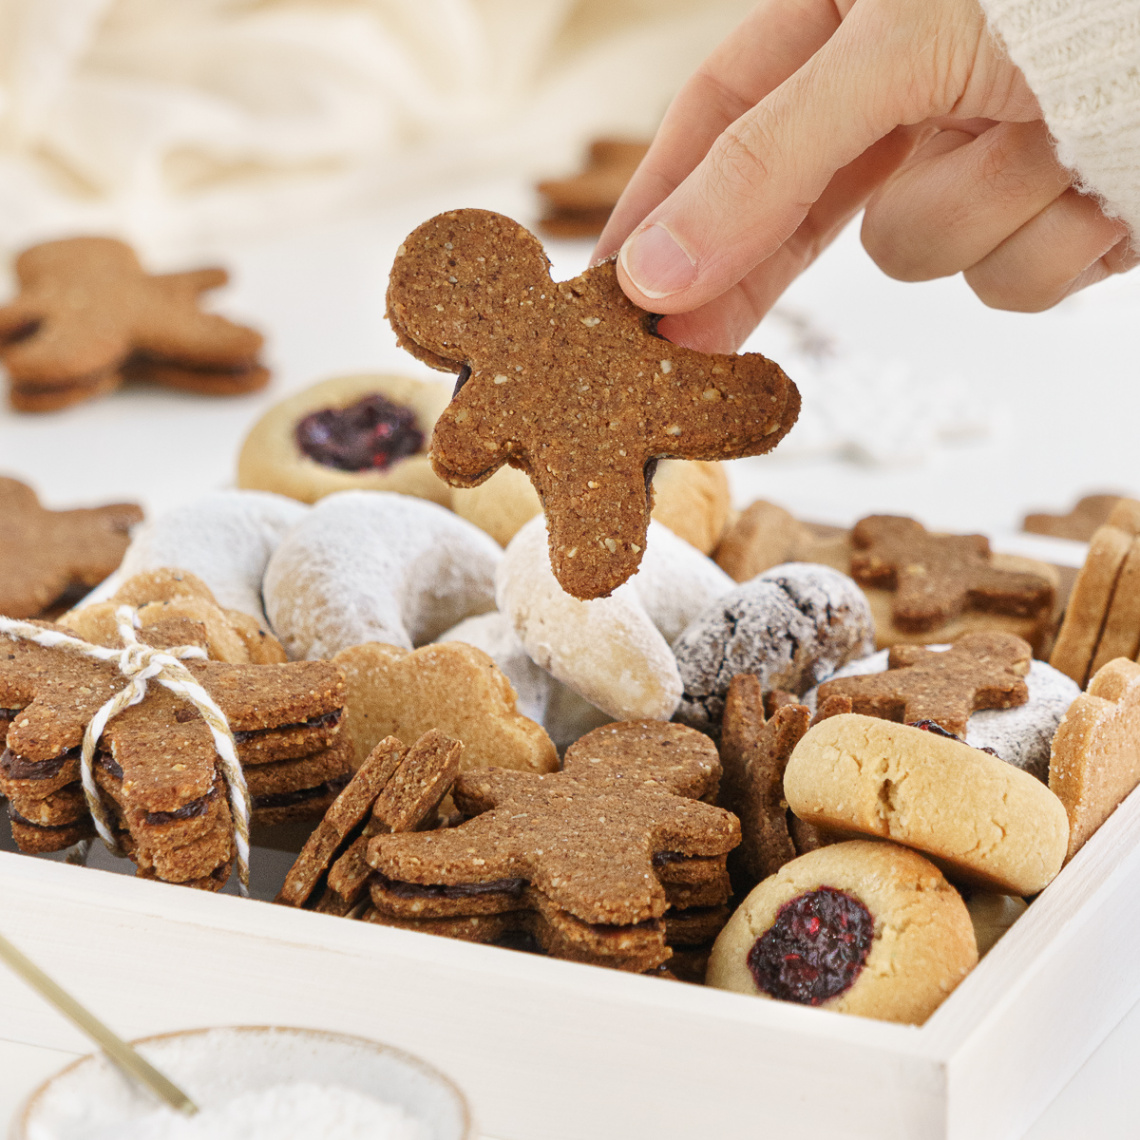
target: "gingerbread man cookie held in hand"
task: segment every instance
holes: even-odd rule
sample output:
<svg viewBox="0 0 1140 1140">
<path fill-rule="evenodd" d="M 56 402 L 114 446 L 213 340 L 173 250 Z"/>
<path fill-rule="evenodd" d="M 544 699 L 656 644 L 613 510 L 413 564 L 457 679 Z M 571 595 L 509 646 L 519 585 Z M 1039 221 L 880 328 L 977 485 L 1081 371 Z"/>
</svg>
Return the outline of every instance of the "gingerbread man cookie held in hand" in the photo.
<svg viewBox="0 0 1140 1140">
<path fill-rule="evenodd" d="M 759 454 L 771 450 L 793 425 L 799 410 L 799 392 L 778 366 L 758 354 L 714 355 L 686 349 L 654 336 L 654 317 L 632 305 L 618 287 L 613 262 L 593 267 L 573 281 L 554 283 L 539 241 L 511 219 L 485 211 L 463 210 L 437 216 L 414 231 L 399 249 L 387 291 L 388 315 L 401 344 L 426 364 L 459 373 L 455 396 L 436 424 L 431 453 L 434 470 L 454 487 L 478 486 L 506 462 L 527 472 L 548 515 L 552 567 L 562 587 L 579 598 L 605 597 L 636 570 L 644 549 L 651 505 L 648 484 L 658 458 L 714 460 Z"/>
</svg>

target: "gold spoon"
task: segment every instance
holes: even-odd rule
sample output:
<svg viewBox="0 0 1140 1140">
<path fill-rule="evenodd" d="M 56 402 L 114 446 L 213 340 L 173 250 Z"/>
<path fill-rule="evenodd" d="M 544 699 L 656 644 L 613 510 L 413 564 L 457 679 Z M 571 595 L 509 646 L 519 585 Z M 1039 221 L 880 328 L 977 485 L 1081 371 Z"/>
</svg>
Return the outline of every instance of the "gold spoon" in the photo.
<svg viewBox="0 0 1140 1140">
<path fill-rule="evenodd" d="M 191 1116 L 199 1111 L 197 1105 L 178 1087 L 148 1062 L 129 1044 L 120 1038 L 55 982 L 4 937 L 0 934 L 0 957 L 13 971 L 92 1039 L 118 1068 L 149 1089 L 170 1107 Z"/>
</svg>

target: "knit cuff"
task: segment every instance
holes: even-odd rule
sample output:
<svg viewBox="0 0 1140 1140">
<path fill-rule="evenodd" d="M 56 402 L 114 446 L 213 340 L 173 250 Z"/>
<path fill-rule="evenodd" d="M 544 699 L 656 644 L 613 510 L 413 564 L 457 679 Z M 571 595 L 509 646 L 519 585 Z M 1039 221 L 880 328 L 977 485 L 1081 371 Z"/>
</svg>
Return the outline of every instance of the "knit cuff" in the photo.
<svg viewBox="0 0 1140 1140">
<path fill-rule="evenodd" d="M 1077 174 L 1079 188 L 1101 197 L 1107 213 L 1122 218 L 1135 236 L 1140 234 L 1140 5 L 1134 0 L 980 0 L 993 31 L 999 36 L 1039 101 L 1060 161 Z"/>
</svg>

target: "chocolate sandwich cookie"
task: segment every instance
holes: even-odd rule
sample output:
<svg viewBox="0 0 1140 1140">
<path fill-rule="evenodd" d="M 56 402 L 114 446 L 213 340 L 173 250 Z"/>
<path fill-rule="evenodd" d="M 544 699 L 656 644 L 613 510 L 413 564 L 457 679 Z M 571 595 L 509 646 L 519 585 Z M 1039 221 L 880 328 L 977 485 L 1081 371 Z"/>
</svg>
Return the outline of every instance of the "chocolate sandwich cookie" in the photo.
<svg viewBox="0 0 1140 1140">
<path fill-rule="evenodd" d="M 276 901 L 300 907 L 316 897 L 318 910 L 345 915 L 364 894 L 371 871 L 363 859 L 366 842 L 376 834 L 415 830 L 433 824 L 437 808 L 450 789 L 458 773 L 462 743 L 432 729 L 406 750 L 394 735 L 378 743 L 310 837 L 287 876 Z M 327 889 L 320 889 L 327 871 Z"/>
<path fill-rule="evenodd" d="M 457 808 L 472 819 L 453 828 L 410 835 L 377 836 L 369 842 L 366 859 L 375 872 L 370 887 L 374 910 L 402 920 L 456 919 L 513 913 L 532 915 L 519 920 L 550 954 L 643 971 L 668 959 L 663 917 L 670 908 L 670 891 L 681 903 L 699 905 L 728 897 L 723 859 L 740 838 L 735 817 L 694 797 L 714 793 L 720 769 L 713 746 L 703 736 L 681 726 L 638 722 L 605 726 L 579 740 L 567 754 L 562 772 L 541 775 L 491 768 L 461 774 L 452 792 Z"/>
<path fill-rule="evenodd" d="M 237 394 L 262 388 L 269 374 L 257 361 L 263 338 L 253 330 L 201 309 L 201 295 L 228 282 L 226 271 L 214 268 L 159 276 L 146 274 L 129 245 L 106 237 L 78 237 L 35 245 L 18 256 L 15 268 L 20 290 L 15 300 L 0 309 L 0 357 L 9 372 L 11 405 L 17 410 L 35 412 L 61 409 L 116 388 L 128 377 L 207 394 Z"/>
<path fill-rule="evenodd" d="M 93 775 L 118 825 L 129 837 L 129 851 L 147 872 L 175 882 L 203 878 L 232 857 L 232 825 L 225 785 L 210 729 L 195 707 L 163 686 L 152 683 L 144 700 L 122 710 L 106 724 L 98 746 Z M 74 782 L 78 750 L 86 725 L 102 705 L 125 686 L 116 666 L 61 648 L 48 648 L 12 634 L 0 637 L 0 708 L 20 710 L 9 722 L 0 777 L 11 791 L 41 799 Z M 238 748 L 265 762 L 288 760 L 322 751 L 337 734 L 336 720 L 343 703 L 343 679 L 330 664 L 238 665 L 190 659 L 186 667 L 217 703 L 238 739 Z M 177 619 L 153 624 L 141 634 L 152 646 L 202 645 L 207 639 L 202 625 Z M 338 772 L 344 775 L 351 760 L 343 756 Z"/>
</svg>

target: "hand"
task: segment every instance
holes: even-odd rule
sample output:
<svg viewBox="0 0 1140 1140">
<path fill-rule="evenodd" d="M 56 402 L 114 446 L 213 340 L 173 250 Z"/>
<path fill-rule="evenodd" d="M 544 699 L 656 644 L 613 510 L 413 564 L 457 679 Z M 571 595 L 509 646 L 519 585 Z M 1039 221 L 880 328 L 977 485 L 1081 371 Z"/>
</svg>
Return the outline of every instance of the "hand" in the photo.
<svg viewBox="0 0 1140 1140">
<path fill-rule="evenodd" d="M 1072 292 L 1136 263 L 1125 224 L 1105 216 L 1096 199 L 1080 193 L 1054 155 L 1036 98 L 987 27 L 977 0 L 764 0 L 705 63 L 675 99 L 645 159 L 620 200 L 597 246 L 599 259 L 621 249 L 617 272 L 623 289 L 640 307 L 667 315 L 659 330 L 671 340 L 706 351 L 735 351 L 788 285 L 865 205 L 862 241 L 877 264 L 891 276 L 916 281 L 961 272 L 984 303 L 1027 312 L 1048 308 Z"/>
</svg>

